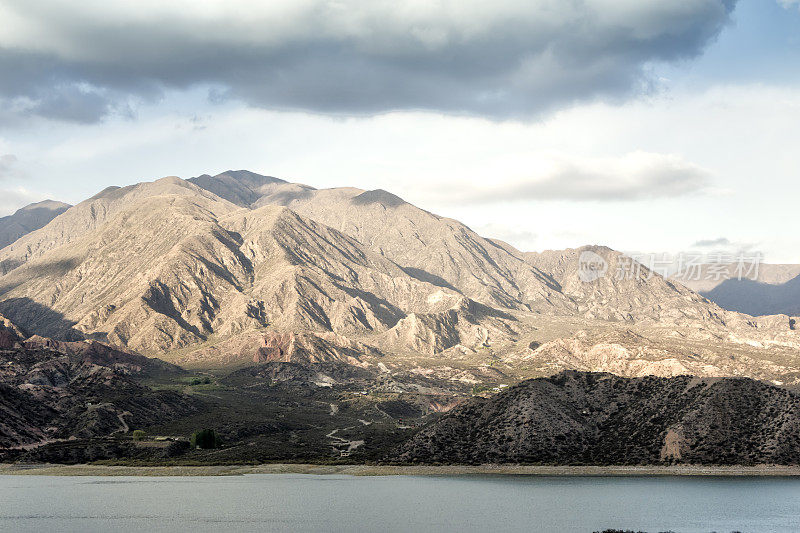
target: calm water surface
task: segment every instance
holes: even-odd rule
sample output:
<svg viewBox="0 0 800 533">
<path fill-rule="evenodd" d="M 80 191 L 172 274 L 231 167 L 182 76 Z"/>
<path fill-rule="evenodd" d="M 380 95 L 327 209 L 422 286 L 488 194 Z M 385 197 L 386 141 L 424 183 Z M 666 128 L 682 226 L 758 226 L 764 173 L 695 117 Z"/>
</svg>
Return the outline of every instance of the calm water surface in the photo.
<svg viewBox="0 0 800 533">
<path fill-rule="evenodd" d="M 76 477 L 0 476 L 0 531 L 321 531 L 509 531 L 588 532 L 614 527 L 648 531 L 703 532 L 800 532 L 800 480 L 791 478 L 709 478 L 460 476 L 410 476 L 366 477 L 274 474 L 227 477 Z"/>
</svg>

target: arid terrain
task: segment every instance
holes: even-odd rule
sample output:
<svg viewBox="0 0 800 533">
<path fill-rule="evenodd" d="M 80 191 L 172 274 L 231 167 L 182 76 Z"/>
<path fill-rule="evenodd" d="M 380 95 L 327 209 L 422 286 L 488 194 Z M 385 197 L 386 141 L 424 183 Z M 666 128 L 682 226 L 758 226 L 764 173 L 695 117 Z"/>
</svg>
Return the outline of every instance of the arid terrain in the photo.
<svg viewBox="0 0 800 533">
<path fill-rule="evenodd" d="M 475 397 L 510 396 L 503 390 L 526 379 L 551 376 L 566 370 L 609 373 L 626 378 L 694 376 L 698 378 L 745 377 L 790 389 L 800 386 L 800 336 L 792 316 L 779 314 L 756 317 L 725 309 L 676 281 L 661 277 L 604 246 L 532 253 L 477 234 L 460 222 L 427 212 L 386 191 L 340 188 L 319 190 L 242 170 L 187 180 L 171 177 L 121 188 L 113 186 L 33 227 L 0 251 L 0 311 L 5 316 L 0 433 L 6 459 L 81 461 L 135 456 L 152 461 L 161 445 L 119 441 L 135 428 L 165 439 L 183 439 L 201 427 L 215 427 L 228 447 L 209 452 L 191 451 L 192 460 L 226 462 L 335 458 L 379 459 L 434 418 Z M 671 428 L 656 426 L 647 453 L 588 454 L 580 460 L 621 463 L 662 461 L 659 451 Z M 795 459 L 762 450 L 732 457 L 738 462 Z M 587 281 L 581 274 L 587 254 L 603 265 L 605 274 Z M 75 439 L 96 439 L 91 454 Z M 575 449 L 546 458 L 560 463 Z M 441 452 L 442 456 L 474 461 L 472 456 Z M 705 463 L 713 456 L 680 456 Z"/>
</svg>

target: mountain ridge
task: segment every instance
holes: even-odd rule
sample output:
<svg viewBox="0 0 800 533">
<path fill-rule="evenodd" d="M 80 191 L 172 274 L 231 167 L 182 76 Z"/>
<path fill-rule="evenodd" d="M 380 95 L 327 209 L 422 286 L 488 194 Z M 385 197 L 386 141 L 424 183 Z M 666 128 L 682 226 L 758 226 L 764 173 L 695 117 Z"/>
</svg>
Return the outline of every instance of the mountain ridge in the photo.
<svg viewBox="0 0 800 533">
<path fill-rule="evenodd" d="M 551 377 L 525 381 L 490 398 L 475 398 L 454 409 L 419 432 L 389 456 L 389 460 L 405 462 L 477 464 L 496 463 L 617 465 L 622 464 L 800 464 L 800 396 L 792 392 L 745 378 L 724 378 L 704 379 L 690 376 L 625 378 L 607 374 L 566 371 Z"/>
<path fill-rule="evenodd" d="M 601 245 L 539 253 L 523 253 L 509 245 L 479 236 L 462 223 L 421 210 L 387 191 L 344 188 L 319 190 L 242 170 L 184 180 L 172 177 L 104 191 L 66 211 L 49 224 L 0 251 L 0 311 L 29 331 L 64 340 L 92 338 L 191 365 L 248 364 L 262 360 L 334 360 L 406 371 L 415 368 L 449 377 L 495 364 L 514 380 L 572 365 L 592 371 L 608 367 L 594 356 L 607 348 L 602 332 L 632 329 L 635 335 L 622 343 L 630 372 L 654 371 L 669 375 L 682 368 L 707 374 L 751 371 L 760 378 L 800 384 L 800 373 L 794 360 L 800 344 L 787 316 L 753 318 L 724 310 L 693 292 L 637 265 L 635 275 L 620 280 L 611 274 L 629 258 Z M 581 255 L 589 252 L 607 264 L 608 274 L 590 282 L 580 279 Z M 727 352 L 759 364 L 722 364 Z M 584 329 L 592 333 L 579 341 L 569 340 Z M 561 357 L 566 345 L 573 355 Z"/>
</svg>

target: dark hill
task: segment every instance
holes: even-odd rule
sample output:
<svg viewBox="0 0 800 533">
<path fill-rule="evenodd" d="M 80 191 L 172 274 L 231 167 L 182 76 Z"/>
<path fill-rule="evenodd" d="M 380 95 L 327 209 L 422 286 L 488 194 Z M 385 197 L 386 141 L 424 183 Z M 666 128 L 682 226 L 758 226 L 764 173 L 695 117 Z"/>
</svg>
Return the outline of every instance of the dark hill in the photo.
<svg viewBox="0 0 800 533">
<path fill-rule="evenodd" d="M 488 399 L 476 398 L 457 408 L 420 432 L 391 457 L 395 461 L 459 463 L 635 464 L 674 462 L 697 464 L 800 464 L 800 396 L 790 391 L 745 378 L 702 379 L 691 376 L 623 378 L 609 374 L 568 371 L 549 378 L 528 380 Z"/>
<path fill-rule="evenodd" d="M 162 361 L 123 351 L 95 341 L 62 342 L 38 336 L 25 338 L 25 333 L 0 314 L 0 460 L 4 459 L 3 449 L 38 445 L 63 439 L 104 437 L 121 432 L 127 432 L 131 427 L 143 427 L 198 412 L 202 404 L 196 399 L 171 391 L 151 389 L 139 383 L 138 378 L 182 374 L 182 369 Z"/>
</svg>

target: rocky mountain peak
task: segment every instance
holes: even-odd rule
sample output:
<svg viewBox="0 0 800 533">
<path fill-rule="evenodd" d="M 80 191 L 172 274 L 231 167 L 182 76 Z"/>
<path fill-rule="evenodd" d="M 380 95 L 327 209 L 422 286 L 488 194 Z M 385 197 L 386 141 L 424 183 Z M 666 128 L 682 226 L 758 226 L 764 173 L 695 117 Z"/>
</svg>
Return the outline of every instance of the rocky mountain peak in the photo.
<svg viewBox="0 0 800 533">
<path fill-rule="evenodd" d="M 286 181 L 273 177 L 265 176 L 244 170 L 231 170 L 212 176 L 206 174 L 186 180 L 237 205 L 244 207 L 252 207 L 261 197 L 270 193 L 278 186 L 287 184 Z"/>
</svg>

